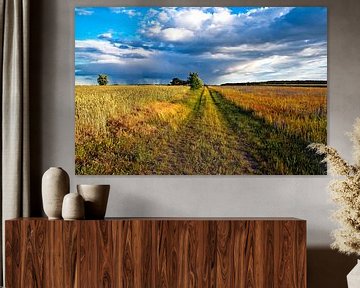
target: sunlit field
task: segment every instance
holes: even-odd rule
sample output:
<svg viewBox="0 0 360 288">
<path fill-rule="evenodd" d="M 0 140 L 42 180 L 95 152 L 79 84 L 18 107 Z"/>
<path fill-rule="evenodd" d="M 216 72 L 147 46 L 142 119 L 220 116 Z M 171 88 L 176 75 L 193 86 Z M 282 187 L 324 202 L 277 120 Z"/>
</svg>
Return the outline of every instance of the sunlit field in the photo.
<svg viewBox="0 0 360 288">
<path fill-rule="evenodd" d="M 326 88 L 320 87 L 292 87 L 270 86 L 228 86 L 226 87 L 213 87 L 213 89 L 235 104 L 247 111 L 253 112 L 253 115 L 265 120 L 268 123 L 292 136 L 297 136 L 306 141 L 319 142 L 326 143 L 326 132 L 327 124 L 326 117 L 327 113 L 326 98 Z"/>
<path fill-rule="evenodd" d="M 209 86 L 193 91 L 187 86 L 139 85 L 141 86 L 75 86 L 76 115 L 75 124 L 76 174 L 83 175 L 141 175 L 148 174 L 171 175 L 220 174 L 224 175 L 263 174 L 291 175 L 301 174 L 309 175 L 326 174 L 326 168 L 319 157 L 306 148 L 310 142 L 326 143 L 326 97 L 327 87 L 260 86 Z"/>
</svg>

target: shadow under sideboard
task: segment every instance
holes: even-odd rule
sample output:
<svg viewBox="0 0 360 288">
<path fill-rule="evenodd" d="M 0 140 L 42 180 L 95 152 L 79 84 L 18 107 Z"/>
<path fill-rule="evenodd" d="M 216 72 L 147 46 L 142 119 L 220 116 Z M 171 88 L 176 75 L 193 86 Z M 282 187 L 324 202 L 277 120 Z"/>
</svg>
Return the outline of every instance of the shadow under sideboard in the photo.
<svg viewBox="0 0 360 288">
<path fill-rule="evenodd" d="M 346 276 L 352 269 L 356 264 L 356 256 L 351 256 L 342 254 L 329 248 L 308 248 L 307 252 L 308 272 L 308 288 L 320 288 L 324 287 L 329 288 L 348 288 L 347 283 Z"/>
</svg>

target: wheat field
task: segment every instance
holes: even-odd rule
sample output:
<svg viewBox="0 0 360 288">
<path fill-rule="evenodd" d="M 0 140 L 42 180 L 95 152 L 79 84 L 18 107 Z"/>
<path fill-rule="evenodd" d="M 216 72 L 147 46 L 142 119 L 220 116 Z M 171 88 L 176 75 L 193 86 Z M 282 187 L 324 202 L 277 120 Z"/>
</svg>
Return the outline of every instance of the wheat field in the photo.
<svg viewBox="0 0 360 288">
<path fill-rule="evenodd" d="M 326 174 L 326 168 L 320 158 L 306 148 L 309 143 L 314 142 L 326 143 L 327 107 L 327 87 L 259 86 L 207 86 L 198 90 L 192 90 L 187 86 L 149 85 L 118 85 L 114 86 L 75 86 L 75 154 L 76 174 L 81 175 L 238 175 L 246 174 L 307 175 Z"/>
</svg>

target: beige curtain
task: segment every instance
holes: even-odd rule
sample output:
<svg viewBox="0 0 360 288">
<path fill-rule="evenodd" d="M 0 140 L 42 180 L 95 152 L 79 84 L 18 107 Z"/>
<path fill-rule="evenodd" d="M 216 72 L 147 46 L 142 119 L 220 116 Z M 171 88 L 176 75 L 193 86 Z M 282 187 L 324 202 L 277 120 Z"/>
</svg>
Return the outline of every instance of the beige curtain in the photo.
<svg viewBox="0 0 360 288">
<path fill-rule="evenodd" d="M 2 229 L 2 269 L 0 271 L 4 271 L 5 256 L 4 253 L 4 220 L 13 218 L 29 216 L 29 142 L 28 75 L 29 9 L 29 0 L 0 0 L 0 78 L 1 104 L 1 134 L 2 138 L 1 145 L 1 191 L 2 211 L 1 215 Z"/>
</svg>

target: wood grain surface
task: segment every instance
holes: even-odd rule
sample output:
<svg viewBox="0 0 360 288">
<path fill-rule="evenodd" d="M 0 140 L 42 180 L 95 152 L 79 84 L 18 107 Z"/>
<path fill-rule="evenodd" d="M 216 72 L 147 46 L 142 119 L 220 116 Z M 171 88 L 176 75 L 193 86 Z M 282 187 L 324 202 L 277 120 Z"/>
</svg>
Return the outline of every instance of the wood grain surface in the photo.
<svg viewBox="0 0 360 288">
<path fill-rule="evenodd" d="M 83 287 L 87 288 L 112 287 L 167 287 L 172 288 L 179 287 L 238 287 L 242 288 L 267 287 L 302 288 L 306 287 L 306 221 L 294 219 L 167 219 L 124 219 L 69 221 L 24 218 L 6 221 L 6 287 Z"/>
</svg>

